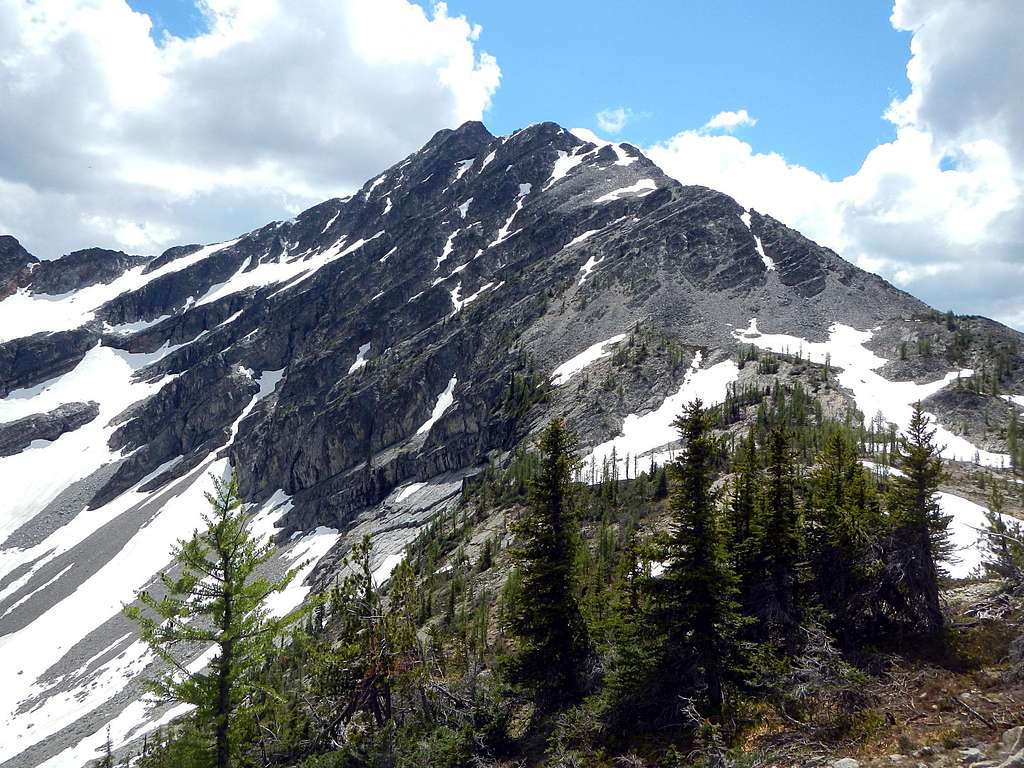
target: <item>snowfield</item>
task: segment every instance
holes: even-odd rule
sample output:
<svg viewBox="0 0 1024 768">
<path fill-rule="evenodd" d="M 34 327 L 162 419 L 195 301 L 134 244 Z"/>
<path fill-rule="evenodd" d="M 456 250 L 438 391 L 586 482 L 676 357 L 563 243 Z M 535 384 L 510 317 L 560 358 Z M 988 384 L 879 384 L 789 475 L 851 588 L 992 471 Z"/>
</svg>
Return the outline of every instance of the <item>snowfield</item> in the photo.
<svg viewBox="0 0 1024 768">
<path fill-rule="evenodd" d="M 54 332 L 74 329 L 94 319 L 96 310 L 103 304 L 126 292 L 135 291 L 162 276 L 182 270 L 238 242 L 238 239 L 199 248 L 196 252 L 173 260 L 147 274 L 143 274 L 146 265 L 141 265 L 125 272 L 109 284 L 98 283 L 69 293 L 58 295 L 31 293 L 23 288 L 0 302 L 0 343 L 42 332 Z"/>
<path fill-rule="evenodd" d="M 657 409 L 643 415 L 631 414 L 625 418 L 620 435 L 594 448 L 584 461 L 584 472 L 593 465 L 600 474 L 601 466 L 607 461 L 610 467 L 613 452 L 623 477 L 627 457 L 645 457 L 645 470 L 652 454 L 655 461 L 662 462 L 671 454 L 668 446 L 678 440 L 678 433 L 673 424 L 683 410 L 683 406 L 696 398 L 700 398 L 705 406 L 716 405 L 725 399 L 729 385 L 738 378 L 738 367 L 734 361 L 726 360 L 706 369 L 701 369 L 702 355 L 698 351 L 678 391 L 666 398 Z"/>
<path fill-rule="evenodd" d="M 0 521 L 0 542 L 44 508 L 68 485 L 90 474 L 117 457 L 106 445 L 115 428 L 108 423 L 129 406 L 153 394 L 171 379 L 145 383 L 132 380 L 133 373 L 170 351 L 168 347 L 150 355 L 136 355 L 98 345 L 89 350 L 77 366 L 68 373 L 32 388 L 13 391 L 0 402 L 0 422 L 9 422 L 32 414 L 48 412 L 65 403 L 93 401 L 99 403 L 99 415 L 88 424 L 40 447 L 0 459 L 0 482 L 6 488 L 17 488 L 19 493 L 7 495 Z"/>
<path fill-rule="evenodd" d="M 838 380 L 843 387 L 851 391 L 858 409 L 862 412 L 867 424 L 878 413 L 903 431 L 908 427 L 914 404 L 941 390 L 959 377 L 972 375 L 973 371 L 966 369 L 951 372 L 941 379 L 925 384 L 917 384 L 912 381 L 889 381 L 876 372 L 888 361 L 878 356 L 864 345 L 872 338 L 872 331 L 860 331 L 844 324 L 831 325 L 828 342 L 811 342 L 792 335 L 761 333 L 756 319 L 751 319 L 748 329 L 732 331 L 737 341 L 775 352 L 794 355 L 799 354 L 812 362 L 823 364 L 827 361 L 840 370 Z M 942 456 L 947 459 L 966 462 L 978 461 L 981 465 L 998 468 L 1009 466 L 1009 455 L 981 450 L 966 439 L 952 433 L 932 417 L 937 442 L 943 446 Z"/>
</svg>

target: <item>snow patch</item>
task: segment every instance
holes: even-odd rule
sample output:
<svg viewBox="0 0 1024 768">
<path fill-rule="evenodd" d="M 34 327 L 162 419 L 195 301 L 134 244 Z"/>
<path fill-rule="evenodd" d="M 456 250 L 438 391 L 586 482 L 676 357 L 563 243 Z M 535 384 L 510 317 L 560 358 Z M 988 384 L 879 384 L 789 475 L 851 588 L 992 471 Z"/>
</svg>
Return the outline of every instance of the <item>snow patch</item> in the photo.
<svg viewBox="0 0 1024 768">
<path fill-rule="evenodd" d="M 175 259 L 144 275 L 145 264 L 128 270 L 108 284 L 100 283 L 60 295 L 37 294 L 21 289 L 0 302 L 0 343 L 41 332 L 54 332 L 74 329 L 94 319 L 96 310 L 107 302 L 126 292 L 135 291 L 162 276 L 183 270 L 239 242 L 239 238 L 233 240 L 203 247 L 191 254 Z"/>
<path fill-rule="evenodd" d="M 405 486 L 400 489 L 397 495 L 394 499 L 394 503 L 399 503 L 415 493 L 422 488 L 426 486 L 426 482 L 416 482 Z"/>
<path fill-rule="evenodd" d="M 404 552 L 388 554 L 372 572 L 372 579 L 375 586 L 379 587 L 388 581 L 394 571 L 401 563 L 404 558 Z"/>
<path fill-rule="evenodd" d="M 610 462 L 614 450 L 617 463 L 624 469 L 627 455 L 634 457 L 654 452 L 655 458 L 661 460 L 667 453 L 666 446 L 678 440 L 678 433 L 672 423 L 682 412 L 684 405 L 699 397 L 706 407 L 720 403 L 725 399 L 729 385 L 738 378 L 738 367 L 734 361 L 726 360 L 706 369 L 701 368 L 702 354 L 698 351 L 678 391 L 666 398 L 658 408 L 644 415 L 630 414 L 625 418 L 620 435 L 595 447 L 584 462 L 584 468 L 593 463 L 599 470 L 604 462 Z"/>
<path fill-rule="evenodd" d="M 571 153 L 561 150 L 556 151 L 558 156 L 553 165 L 550 177 L 545 184 L 542 190 L 546 190 L 563 178 L 575 167 L 584 161 L 583 155 L 578 154 L 583 148 L 583 144 L 573 148 Z"/>
<path fill-rule="evenodd" d="M 99 415 L 90 422 L 34 450 L 0 458 L 0 487 L 18 489 L 5 499 L 0 517 L 0 542 L 41 511 L 67 487 L 118 457 L 107 445 L 115 428 L 109 422 L 129 406 L 155 393 L 169 378 L 151 382 L 138 382 L 133 379 L 134 372 L 160 357 L 162 353 L 134 355 L 98 344 L 89 350 L 76 367 L 67 373 L 29 389 L 16 390 L 0 401 L 0 422 L 10 421 L 36 413 L 44 413 L 70 402 L 96 401 L 99 405 Z"/>
<path fill-rule="evenodd" d="M 454 247 L 454 240 L 461 230 L 462 229 L 456 229 L 449 235 L 445 244 L 441 255 L 437 259 L 435 267 L 435 270 L 439 269 L 441 264 L 444 262 L 453 251 Z"/>
<path fill-rule="evenodd" d="M 616 143 L 610 145 L 617 156 L 617 159 L 614 164 L 618 166 L 628 166 L 636 161 L 639 157 L 629 155 L 621 144 Z"/>
<path fill-rule="evenodd" d="M 987 508 L 956 495 L 940 491 L 937 495 L 942 514 L 951 517 L 948 527 L 955 560 L 943 563 L 950 576 L 957 578 L 966 578 L 981 565 L 984 552 L 981 532 L 987 528 Z"/>
<path fill-rule="evenodd" d="M 518 214 L 524 206 L 526 196 L 531 192 L 532 186 L 530 183 L 519 184 L 519 192 L 517 196 L 516 205 L 514 210 L 500 229 L 494 241 L 486 247 L 490 248 L 499 244 L 519 233 L 521 230 L 509 233 L 512 224 Z"/>
<path fill-rule="evenodd" d="M 619 199 L 624 196 L 632 196 L 643 197 L 651 193 L 657 189 L 657 185 L 652 179 L 646 178 L 638 181 L 632 185 L 614 190 L 594 200 L 595 203 L 601 203 L 614 201 Z"/>
<path fill-rule="evenodd" d="M 552 372 L 551 383 L 555 386 L 559 386 L 567 382 L 576 374 L 595 362 L 612 354 L 611 347 L 617 344 L 626 338 L 626 334 L 619 334 L 604 341 L 598 342 L 587 348 L 577 355 L 560 365 Z"/>
<path fill-rule="evenodd" d="M 364 196 L 364 201 L 369 201 L 370 198 L 375 188 L 384 182 L 386 178 L 386 174 L 382 174 L 372 182 Z"/>
<path fill-rule="evenodd" d="M 371 346 L 371 342 L 367 342 L 359 347 L 357 357 L 355 361 L 348 370 L 348 374 L 351 374 L 365 366 L 367 361 L 366 355 L 369 351 Z"/>
<path fill-rule="evenodd" d="M 471 168 L 475 161 L 474 157 L 466 160 L 459 161 L 457 164 L 458 168 L 455 179 L 456 181 L 460 180 L 467 171 Z"/>
<path fill-rule="evenodd" d="M 331 226 L 337 219 L 340 215 L 341 212 L 339 208 L 339 211 L 335 213 L 325 225 L 321 232 L 321 235 L 325 234 L 329 230 Z"/>
<path fill-rule="evenodd" d="M 822 364 L 829 358 L 831 366 L 841 369 L 838 378 L 840 384 L 852 392 L 858 409 L 864 414 L 865 422 L 869 422 L 877 413 L 881 413 L 886 422 L 894 423 L 899 430 L 907 430 L 914 404 L 941 390 L 961 376 L 971 376 L 973 371 L 966 369 L 951 372 L 941 379 L 920 385 L 910 381 L 889 381 L 875 371 L 888 362 L 864 346 L 873 336 L 872 331 L 860 331 L 842 324 L 832 324 L 827 342 L 812 342 L 786 334 L 766 334 L 759 331 L 755 317 L 747 329 L 732 331 L 737 341 L 784 354 L 800 354 L 810 361 Z M 951 460 L 973 462 L 976 455 L 981 465 L 1000 468 L 1010 466 L 1010 456 L 981 450 L 967 440 L 948 431 L 931 415 L 938 445 L 944 446 L 941 456 Z"/>
<path fill-rule="evenodd" d="M 301 605 L 311 590 L 304 582 L 319 562 L 342 536 L 337 529 L 321 526 L 310 533 L 298 539 L 280 554 L 282 559 L 298 565 L 292 565 L 298 568 L 296 576 L 284 590 L 271 594 L 266 600 L 264 604 L 271 616 L 282 617 Z"/>
<path fill-rule="evenodd" d="M 457 376 L 452 376 L 446 388 L 438 397 L 430 417 L 416 431 L 417 435 L 428 433 L 431 428 L 454 403 L 454 391 L 457 384 Z"/>
</svg>

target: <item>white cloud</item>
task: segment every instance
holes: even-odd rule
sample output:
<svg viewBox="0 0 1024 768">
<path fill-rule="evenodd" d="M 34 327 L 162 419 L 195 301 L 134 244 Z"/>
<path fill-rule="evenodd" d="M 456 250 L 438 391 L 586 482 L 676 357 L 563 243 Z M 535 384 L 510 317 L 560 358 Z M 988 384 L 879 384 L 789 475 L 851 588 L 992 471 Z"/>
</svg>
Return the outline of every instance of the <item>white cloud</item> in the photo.
<svg viewBox="0 0 1024 768">
<path fill-rule="evenodd" d="M 124 0 L 10 0 L 0 3 L 0 92 L 5 94 L 0 123 L 0 231 L 16 235 L 37 255 L 46 259 L 93 243 L 149 253 L 178 242 L 218 240 L 347 192 L 420 145 L 436 130 L 482 117 L 500 80 L 496 60 L 477 49 L 480 28 L 438 4 L 430 15 L 409 0 L 311 0 L 299 4 L 276 0 L 201 0 L 209 31 L 188 40 L 167 36 L 159 45 L 150 38 L 150 18 L 131 10 Z"/>
<path fill-rule="evenodd" d="M 647 150 L 652 159 L 682 182 L 708 185 L 730 194 L 742 204 L 773 215 L 863 267 L 879 273 L 937 307 L 987 315 L 1024 329 L 1024 101 L 1018 97 L 1020 82 L 1024 81 L 1024 58 L 1016 54 L 1024 25 L 1016 0 L 992 0 L 982 4 L 961 0 L 896 0 L 892 18 L 895 27 L 913 32 L 907 73 L 912 87 L 908 98 L 893 103 L 885 116 L 896 126 L 896 138 L 870 150 L 858 172 L 836 182 L 773 153 L 755 153 L 750 145 L 732 136 L 708 135 L 704 129 L 685 131 Z"/>
<path fill-rule="evenodd" d="M 617 107 L 602 110 L 596 114 L 596 120 L 599 128 L 607 133 L 616 134 L 622 131 L 633 116 L 632 110 L 626 107 Z"/>
<path fill-rule="evenodd" d="M 704 125 L 704 129 L 709 131 L 720 130 L 730 133 L 741 127 L 752 127 L 757 124 L 757 119 L 750 116 L 746 109 L 742 109 L 737 111 L 722 111 L 715 115 Z"/>
</svg>

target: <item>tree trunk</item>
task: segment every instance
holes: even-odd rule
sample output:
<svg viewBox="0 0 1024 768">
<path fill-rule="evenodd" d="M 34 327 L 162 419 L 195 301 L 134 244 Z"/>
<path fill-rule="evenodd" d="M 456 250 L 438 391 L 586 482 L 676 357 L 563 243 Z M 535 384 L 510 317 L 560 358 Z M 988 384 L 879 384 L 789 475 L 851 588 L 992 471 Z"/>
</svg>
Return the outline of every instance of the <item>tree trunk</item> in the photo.
<svg viewBox="0 0 1024 768">
<path fill-rule="evenodd" d="M 222 627 L 221 657 L 218 673 L 218 685 L 216 709 L 216 762 L 217 768 L 230 768 L 229 720 L 231 711 L 230 690 L 230 674 L 233 661 L 233 639 L 223 639 L 224 633 L 229 632 L 232 622 L 232 595 L 226 590 L 225 595 L 225 606 Z"/>
</svg>

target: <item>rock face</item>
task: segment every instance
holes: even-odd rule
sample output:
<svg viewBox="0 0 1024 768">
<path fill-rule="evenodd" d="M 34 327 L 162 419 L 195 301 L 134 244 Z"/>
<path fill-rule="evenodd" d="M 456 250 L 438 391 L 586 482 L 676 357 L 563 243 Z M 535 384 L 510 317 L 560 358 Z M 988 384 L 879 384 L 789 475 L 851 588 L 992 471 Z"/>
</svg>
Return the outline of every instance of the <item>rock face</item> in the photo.
<svg viewBox="0 0 1024 768">
<path fill-rule="evenodd" d="M 54 441 L 64 434 L 77 429 L 95 419 L 99 413 L 99 406 L 96 402 L 80 403 L 71 402 L 60 406 L 46 414 L 37 414 L 6 423 L 0 423 L 0 456 L 11 456 L 27 448 L 36 440 Z"/>
<path fill-rule="evenodd" d="M 38 260 L 25 250 L 15 238 L 9 235 L 0 235 L 0 301 L 28 283 L 32 270 L 32 266 L 38 264 Z"/>
<path fill-rule="evenodd" d="M 654 412 L 691 379 L 731 364 L 739 333 L 756 317 L 762 330 L 823 342 L 835 322 L 878 331 L 876 342 L 891 345 L 940 321 L 927 306 L 776 221 L 708 188 L 677 184 L 629 144 L 594 145 L 549 122 L 497 138 L 476 122 L 437 133 L 425 146 L 345 198 L 325 201 L 288 221 L 274 222 L 223 244 L 173 247 L 150 262 L 113 251 L 80 251 L 43 266 L 9 238 L 0 238 L 0 298 L 26 287 L 12 302 L 0 300 L 0 325 L 22 310 L 54 321 L 41 332 L 0 343 L 0 419 L 20 424 L 6 441 L 15 454 L 3 460 L 27 490 L 0 508 L 0 574 L 0 635 L 33 631 L 35 618 L 101 573 L 105 558 L 121 557 L 133 535 L 164 529 L 203 501 L 197 484 L 207 471 L 234 468 L 246 501 L 275 510 L 279 542 L 298 532 L 334 531 L 338 545 L 322 564 L 339 562 L 351 537 L 374 533 L 393 558 L 431 515 L 457 499 L 462 479 L 518 447 L 549 417 L 565 416 L 587 449 L 617 436 L 629 415 Z M 113 618 L 73 639 L 81 645 L 58 665 L 7 683 L 53 682 L 111 646 L 126 630 Z M 55 754 L 61 740 L 42 740 L 39 723 L 6 722 L 0 696 L 0 727 L 20 728 L 33 765 Z M 71 434 L 53 433 L 89 416 L 54 412 L 92 399 L 100 414 Z M 20 448 L 46 428 L 57 437 L 41 451 Z M 107 520 L 75 543 L 60 533 Z M 574 371 L 566 384 L 551 384 L 553 372 L 565 364 Z M 140 587 L 166 560 L 164 547 L 136 586 Z"/>
<path fill-rule="evenodd" d="M 128 255 L 122 252 L 95 248 L 91 248 L 70 253 L 57 260 L 40 262 L 32 276 L 31 287 L 33 292 L 48 294 L 63 294 L 99 283 L 110 283 L 128 269 L 144 264 L 148 260 L 144 257 Z"/>
<path fill-rule="evenodd" d="M 175 377 L 159 394 L 122 415 L 110 448 L 135 452 L 93 501 L 98 506 L 164 462 L 182 455 L 181 472 L 226 437 L 256 385 L 238 371 L 282 371 L 283 382 L 243 417 L 228 451 L 247 497 L 259 500 L 281 490 L 295 500 L 287 522 L 297 528 L 340 526 L 405 482 L 471 467 L 514 447 L 536 422 L 569 404 L 515 411 L 508 402 L 515 387 L 530 401 L 544 401 L 547 372 L 582 349 L 636 327 L 709 353 L 734 346 L 733 329 L 745 327 L 751 317 L 806 338 L 821 338 L 836 320 L 864 329 L 928 312 L 924 305 L 769 217 L 744 210 L 729 197 L 706 188 L 680 186 L 630 145 L 591 145 L 552 123 L 540 123 L 506 137 L 494 137 L 478 122 L 439 132 L 422 148 L 347 198 L 327 201 L 289 221 L 274 223 L 219 246 L 173 248 L 145 265 L 137 284 L 95 309 L 93 321 L 73 331 L 14 340 L 0 347 L 0 393 L 41 382 L 74 367 L 96 342 L 156 359 L 136 375 L 147 380 Z M 31 290 L 58 292 L 114 278 L 142 262 L 134 257 L 94 248 L 36 268 Z M 607 418 L 582 422 L 583 440 L 596 444 L 629 413 L 651 406 L 641 382 L 623 392 Z M 678 385 L 690 361 L 678 359 L 668 368 L 650 369 L 666 393 Z M 423 429 L 452 381 L 451 404 Z"/>
<path fill-rule="evenodd" d="M 40 334 L 19 338 L 0 344 L 0 396 L 5 397 L 14 390 L 31 387 L 68 372 L 78 365 L 89 349 L 97 343 L 99 337 L 87 328 L 80 328 L 74 330 Z"/>
</svg>

